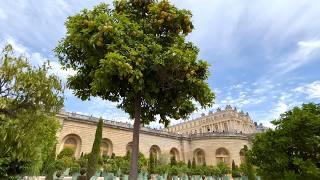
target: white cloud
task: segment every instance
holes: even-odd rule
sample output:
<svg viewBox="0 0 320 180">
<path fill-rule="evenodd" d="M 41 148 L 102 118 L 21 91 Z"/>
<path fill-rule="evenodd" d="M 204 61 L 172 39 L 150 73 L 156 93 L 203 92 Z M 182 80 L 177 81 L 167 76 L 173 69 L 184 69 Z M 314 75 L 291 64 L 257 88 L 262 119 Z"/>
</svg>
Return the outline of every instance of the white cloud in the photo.
<svg viewBox="0 0 320 180">
<path fill-rule="evenodd" d="M 13 37 L 9 36 L 7 36 L 1 43 L 1 47 L 4 47 L 4 45 L 11 44 L 14 49 L 16 53 L 22 54 L 26 54 L 28 50 L 26 47 L 16 41 Z"/>
<path fill-rule="evenodd" d="M 7 18 L 7 16 L 0 8 L 0 19 L 4 19 L 3 20 Z"/>
<path fill-rule="evenodd" d="M 293 90 L 295 92 L 299 92 L 305 94 L 306 94 L 308 99 L 320 99 L 320 81 L 315 81 L 309 84 L 303 85 L 298 87 Z"/>
<path fill-rule="evenodd" d="M 11 44 L 14 50 L 17 55 L 24 55 L 32 65 L 36 66 L 40 66 L 45 62 L 49 60 L 49 59 L 38 52 L 34 52 L 32 51 L 28 48 L 14 39 L 13 37 L 9 36 L 7 37 L 6 37 L 4 41 L 0 43 L 0 47 L 4 47 L 5 44 Z M 51 68 L 48 72 L 54 74 L 59 77 L 64 81 L 66 81 L 67 77 L 76 73 L 77 72 L 71 69 L 64 70 L 60 64 L 58 62 L 54 61 L 50 61 L 50 64 Z"/>
<path fill-rule="evenodd" d="M 279 70 L 278 73 L 283 74 L 284 74 L 291 71 L 296 69 L 305 64 L 310 62 L 315 55 L 319 55 L 320 51 L 320 40 L 312 40 L 308 41 L 300 41 L 297 43 L 298 47 L 298 49 L 294 52 L 291 54 L 279 64 L 276 66 L 276 70 Z"/>
</svg>

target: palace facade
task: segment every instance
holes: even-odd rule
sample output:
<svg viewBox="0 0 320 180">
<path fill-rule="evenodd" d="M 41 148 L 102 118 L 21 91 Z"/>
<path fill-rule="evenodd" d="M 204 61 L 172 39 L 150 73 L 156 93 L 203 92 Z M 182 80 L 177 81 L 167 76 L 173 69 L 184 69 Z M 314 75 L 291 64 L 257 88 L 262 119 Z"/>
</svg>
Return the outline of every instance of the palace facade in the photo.
<svg viewBox="0 0 320 180">
<path fill-rule="evenodd" d="M 170 157 L 175 156 L 176 160 L 187 162 L 194 158 L 197 164 L 215 165 L 219 162 L 223 161 L 230 165 L 233 159 L 236 164 L 240 164 L 243 159 L 244 154 L 242 149 L 245 145 L 250 147 L 250 136 L 256 132 L 256 126 L 252 121 L 248 113 L 239 112 L 234 108 L 228 105 L 223 111 L 219 107 L 215 113 L 211 112 L 207 115 L 203 115 L 196 119 L 192 120 L 163 129 L 159 130 L 145 127 L 141 127 L 140 134 L 140 151 L 147 157 L 149 157 L 149 153 L 153 153 L 160 160 L 169 162 Z M 64 147 L 71 147 L 75 149 L 75 154 L 76 158 L 80 157 L 81 153 L 90 153 L 94 141 L 96 128 L 99 118 L 66 112 L 61 112 L 58 116 L 61 124 L 61 128 L 57 134 L 58 138 L 57 151 L 58 154 Z M 132 145 L 132 134 L 133 126 L 130 124 L 108 120 L 104 120 L 104 125 L 102 135 L 101 154 L 111 156 L 113 152 L 117 156 L 124 156 L 129 149 L 130 152 Z"/>
</svg>

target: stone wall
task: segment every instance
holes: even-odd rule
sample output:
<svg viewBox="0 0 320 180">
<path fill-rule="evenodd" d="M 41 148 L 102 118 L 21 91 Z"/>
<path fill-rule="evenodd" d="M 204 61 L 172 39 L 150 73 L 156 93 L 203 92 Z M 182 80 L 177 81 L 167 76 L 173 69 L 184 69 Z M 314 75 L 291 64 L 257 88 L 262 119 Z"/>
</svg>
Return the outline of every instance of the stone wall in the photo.
<svg viewBox="0 0 320 180">
<path fill-rule="evenodd" d="M 177 152 L 176 159 L 186 162 L 196 156 L 195 151 L 200 149 L 204 151 L 206 164 L 209 165 L 216 165 L 216 150 L 221 147 L 226 149 L 229 155 L 230 161 L 235 160 L 236 164 L 240 164 L 240 157 L 239 152 L 244 145 L 249 145 L 249 141 L 247 136 L 243 134 L 229 133 L 209 133 L 190 135 L 184 135 L 162 131 L 145 128 L 141 128 L 140 135 L 140 151 L 147 157 L 149 157 L 150 148 L 154 147 L 159 151 L 159 155 L 163 156 L 168 159 L 170 158 L 170 152 L 173 148 Z M 96 125 L 98 121 L 97 118 L 81 116 L 68 113 L 58 115 L 61 124 L 61 128 L 57 135 L 58 136 L 57 153 L 58 153 L 65 147 L 67 139 L 72 139 L 76 142 L 70 141 L 76 145 L 75 157 L 79 158 L 82 153 L 89 153 L 91 150 L 95 135 Z M 128 124 L 110 121 L 105 121 L 102 135 L 103 141 L 108 143 L 108 155 L 114 154 L 118 156 L 122 156 L 126 154 L 130 142 L 132 142 L 132 125 Z"/>
</svg>

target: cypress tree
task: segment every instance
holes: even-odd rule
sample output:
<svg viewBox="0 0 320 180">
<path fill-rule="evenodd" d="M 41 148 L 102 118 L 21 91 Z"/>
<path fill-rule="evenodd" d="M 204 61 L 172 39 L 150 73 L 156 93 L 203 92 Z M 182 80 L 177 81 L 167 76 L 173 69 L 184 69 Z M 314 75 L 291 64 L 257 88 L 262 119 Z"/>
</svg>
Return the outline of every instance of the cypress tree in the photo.
<svg viewBox="0 0 320 180">
<path fill-rule="evenodd" d="M 204 161 L 203 164 L 204 167 L 206 167 L 206 161 Z"/>
<path fill-rule="evenodd" d="M 154 172 L 155 162 L 155 158 L 151 152 L 149 155 L 149 165 L 148 170 L 149 174 L 153 174 Z"/>
<path fill-rule="evenodd" d="M 188 167 L 190 170 L 191 166 L 191 162 L 189 158 L 188 163 Z"/>
<path fill-rule="evenodd" d="M 175 156 L 172 156 L 170 160 L 171 167 L 172 166 L 176 166 L 177 164 L 177 162 Z"/>
<path fill-rule="evenodd" d="M 235 171 L 236 169 L 235 161 L 233 159 L 232 161 L 232 171 Z"/>
<path fill-rule="evenodd" d="M 98 163 L 98 159 L 100 155 L 100 148 L 102 137 L 102 133 L 103 121 L 104 120 L 100 119 L 98 124 L 97 127 L 95 135 L 94 144 L 93 142 L 92 150 L 89 157 L 88 161 L 87 172 L 87 179 L 89 179 L 93 176 L 94 176 L 96 171 L 96 167 Z"/>
<path fill-rule="evenodd" d="M 196 167 L 196 163 L 195 158 L 193 158 L 192 163 L 192 169 L 195 169 Z"/>
<path fill-rule="evenodd" d="M 232 177 L 237 177 L 237 173 L 236 175 L 237 171 L 236 173 L 237 169 L 235 163 L 234 159 L 233 161 L 232 159 Z"/>
</svg>

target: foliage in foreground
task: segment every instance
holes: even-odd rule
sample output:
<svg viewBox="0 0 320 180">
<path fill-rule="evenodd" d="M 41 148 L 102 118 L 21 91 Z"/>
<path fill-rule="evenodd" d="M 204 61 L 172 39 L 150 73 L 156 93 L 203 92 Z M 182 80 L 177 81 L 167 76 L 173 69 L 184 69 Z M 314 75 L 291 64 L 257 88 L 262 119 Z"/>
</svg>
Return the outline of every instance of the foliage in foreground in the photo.
<svg viewBox="0 0 320 180">
<path fill-rule="evenodd" d="M 1 64 L 0 69 L 0 156 L 0 179 L 8 179 L 17 175 L 30 174 L 39 174 L 43 164 L 50 155 L 56 143 L 56 133 L 60 123 L 56 120 L 55 115 L 63 106 L 62 87 L 59 79 L 54 75 L 49 75 L 47 71 L 51 68 L 48 63 L 44 63 L 41 67 L 34 67 L 30 65 L 25 57 L 15 55 L 12 46 L 7 45 L 1 53 L 0 60 Z"/>
<path fill-rule="evenodd" d="M 252 148 L 248 154 L 249 159 L 254 165 L 258 167 L 257 172 L 265 179 L 320 179 L 320 154 L 319 156 L 320 148 L 320 104 L 308 103 L 310 104 L 304 104 L 300 107 L 296 107 L 289 111 L 288 111 L 281 115 L 279 119 L 272 122 L 276 127 L 275 130 L 270 130 L 265 133 L 259 134 L 254 138 Z"/>
</svg>

